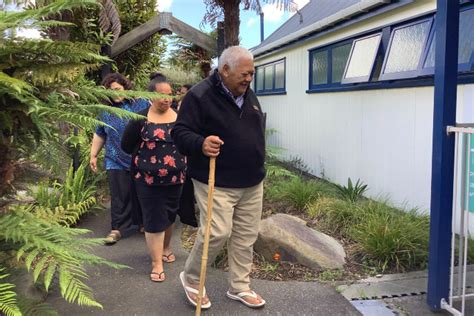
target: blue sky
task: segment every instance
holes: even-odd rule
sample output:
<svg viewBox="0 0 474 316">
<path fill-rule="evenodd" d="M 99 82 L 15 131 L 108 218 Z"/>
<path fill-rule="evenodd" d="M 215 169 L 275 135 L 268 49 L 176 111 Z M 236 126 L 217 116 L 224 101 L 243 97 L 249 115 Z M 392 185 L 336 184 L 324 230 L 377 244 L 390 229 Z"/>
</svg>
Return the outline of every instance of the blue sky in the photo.
<svg viewBox="0 0 474 316">
<path fill-rule="evenodd" d="M 163 11 L 172 12 L 173 16 L 198 29 L 203 29 L 200 24 L 206 10 L 203 1 L 199 0 L 158 0 L 158 7 L 159 11 Z M 241 46 L 248 48 L 254 47 L 260 43 L 260 22 L 259 15 L 253 11 L 248 11 L 240 10 L 240 17 L 241 22 L 240 29 Z M 285 12 L 278 9 L 274 6 L 266 4 L 262 1 L 265 20 L 264 28 L 265 30 L 265 38 L 267 37 L 286 21 L 294 13 Z M 298 0 L 296 2 L 300 10 L 310 0 Z M 207 24 L 203 30 L 207 31 L 211 30 Z"/>
</svg>

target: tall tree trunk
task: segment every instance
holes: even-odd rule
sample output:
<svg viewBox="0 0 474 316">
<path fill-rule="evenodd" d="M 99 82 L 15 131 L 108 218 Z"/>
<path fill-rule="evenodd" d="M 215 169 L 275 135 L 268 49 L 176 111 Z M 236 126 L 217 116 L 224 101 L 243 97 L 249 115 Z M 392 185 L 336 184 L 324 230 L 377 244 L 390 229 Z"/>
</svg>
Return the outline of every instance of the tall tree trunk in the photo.
<svg viewBox="0 0 474 316">
<path fill-rule="evenodd" d="M 224 47 L 226 48 L 230 46 L 239 46 L 239 38 L 240 16 L 240 4 L 241 0 L 223 0 L 224 16 L 224 26 L 225 40 Z"/>
</svg>

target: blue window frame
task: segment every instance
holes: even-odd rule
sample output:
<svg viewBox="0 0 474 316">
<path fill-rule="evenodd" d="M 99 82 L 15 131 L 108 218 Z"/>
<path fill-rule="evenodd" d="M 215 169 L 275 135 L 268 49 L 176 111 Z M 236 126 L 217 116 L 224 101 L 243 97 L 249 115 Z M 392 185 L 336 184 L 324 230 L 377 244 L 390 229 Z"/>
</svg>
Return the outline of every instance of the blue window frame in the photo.
<svg viewBox="0 0 474 316">
<path fill-rule="evenodd" d="M 435 14 L 430 14 L 418 18 L 401 22 L 394 25 L 387 25 L 380 29 L 374 29 L 341 42 L 318 48 L 309 50 L 309 89 L 305 92 L 310 93 L 394 88 L 433 85 L 435 34 Z M 470 1 L 464 1 L 460 11 L 459 50 L 459 83 L 474 83 L 474 4 Z M 336 79 L 340 70 L 334 65 L 341 65 L 335 59 L 337 47 L 349 43 L 351 47 L 348 56 L 343 58 L 346 60 L 341 82 Z"/>
<path fill-rule="evenodd" d="M 279 60 L 256 66 L 256 70 L 254 84 L 254 89 L 257 95 L 274 94 L 282 94 L 286 93 L 286 59 L 284 58 Z"/>
<path fill-rule="evenodd" d="M 340 86 L 341 84 L 342 77 L 352 44 L 352 40 L 349 40 L 332 45 L 328 47 L 321 48 L 310 50 L 309 57 L 310 68 L 309 75 L 309 88 L 312 89 Z"/>
<path fill-rule="evenodd" d="M 370 81 L 379 49 L 382 36 L 382 33 L 377 33 L 365 37 L 359 38 L 353 41 L 352 46 L 341 82 L 344 84 L 349 83 L 357 83 Z"/>
<path fill-rule="evenodd" d="M 474 6 L 470 6 L 461 9 L 459 23 L 458 71 L 461 72 L 468 72 L 474 70 L 474 10 Z M 434 28 L 433 28 L 428 41 L 429 45 L 426 45 L 422 61 L 423 61 L 419 69 L 419 75 L 430 75 L 434 74 L 435 55 L 436 35 Z"/>
<path fill-rule="evenodd" d="M 433 19 L 429 18 L 394 28 L 392 32 L 382 68 L 381 74 L 379 80 L 389 80 L 405 78 L 412 78 L 418 76 L 424 50 L 428 41 Z"/>
</svg>

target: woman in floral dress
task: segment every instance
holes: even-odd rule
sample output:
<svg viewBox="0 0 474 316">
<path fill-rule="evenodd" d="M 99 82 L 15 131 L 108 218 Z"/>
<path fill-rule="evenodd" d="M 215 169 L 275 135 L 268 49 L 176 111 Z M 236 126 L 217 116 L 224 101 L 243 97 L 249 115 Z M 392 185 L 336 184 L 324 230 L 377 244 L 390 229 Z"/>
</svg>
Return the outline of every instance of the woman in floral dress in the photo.
<svg viewBox="0 0 474 316">
<path fill-rule="evenodd" d="M 161 282 L 165 280 L 163 262 L 174 262 L 175 258 L 169 246 L 175 219 L 179 205 L 179 201 L 185 177 L 186 160 L 184 156 L 179 153 L 172 140 L 170 133 L 178 114 L 171 108 L 172 98 L 160 98 L 154 100 L 148 110 L 141 112 L 147 119 L 131 121 L 126 128 L 122 140 L 122 148 L 125 152 L 132 153 L 132 166 L 134 183 L 139 203 L 142 211 L 145 236 L 152 262 L 152 270 L 149 278 L 155 282 Z M 155 84 L 155 91 L 161 94 L 172 94 L 171 85 L 167 82 L 160 82 Z"/>
</svg>

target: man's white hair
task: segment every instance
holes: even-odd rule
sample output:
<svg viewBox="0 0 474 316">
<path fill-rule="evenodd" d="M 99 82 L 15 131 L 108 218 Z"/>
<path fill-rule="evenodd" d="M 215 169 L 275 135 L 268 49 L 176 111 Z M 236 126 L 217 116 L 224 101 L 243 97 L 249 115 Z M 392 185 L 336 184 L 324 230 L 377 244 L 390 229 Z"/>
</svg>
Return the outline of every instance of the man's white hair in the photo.
<svg viewBox="0 0 474 316">
<path fill-rule="evenodd" d="M 230 46 L 224 50 L 218 60 L 218 71 L 222 71 L 225 64 L 226 64 L 232 69 L 234 68 L 240 59 L 249 59 L 253 61 L 253 56 L 251 52 L 245 48 L 238 46 Z"/>
</svg>

